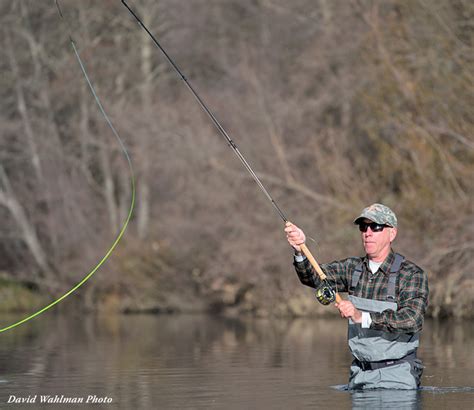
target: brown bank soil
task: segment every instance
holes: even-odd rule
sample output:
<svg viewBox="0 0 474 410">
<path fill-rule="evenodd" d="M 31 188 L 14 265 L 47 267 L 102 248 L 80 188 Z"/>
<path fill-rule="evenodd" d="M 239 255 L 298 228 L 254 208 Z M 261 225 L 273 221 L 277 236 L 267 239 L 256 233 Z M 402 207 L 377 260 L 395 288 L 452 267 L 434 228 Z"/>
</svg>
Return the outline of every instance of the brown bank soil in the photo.
<svg viewBox="0 0 474 410">
<path fill-rule="evenodd" d="M 300 284 L 291 267 L 285 272 L 272 271 L 271 276 L 287 278 L 285 283 L 281 280 L 260 281 L 261 275 L 236 275 L 231 277 L 215 276 L 205 276 L 206 267 L 191 259 L 190 265 L 183 264 L 169 252 L 165 252 L 158 257 L 148 258 L 143 255 L 138 258 L 126 258 L 126 263 L 121 265 L 119 275 L 113 286 L 108 285 L 109 281 L 105 279 L 95 282 L 92 299 L 94 308 L 104 311 L 172 313 L 187 312 L 204 312 L 234 316 L 241 315 L 288 317 L 321 316 L 337 316 L 336 309 L 322 305 L 316 301 L 313 290 Z M 429 274 L 430 292 L 429 304 L 426 317 L 437 318 L 474 319 L 474 279 L 467 275 L 459 275 L 452 273 L 445 276 Z"/>
<path fill-rule="evenodd" d="M 290 286 L 283 287 L 272 284 L 254 283 L 248 281 L 239 281 L 238 277 L 228 278 L 206 278 L 200 269 L 176 265 L 175 261 L 162 258 L 155 258 L 151 261 L 141 258 L 127 258 L 125 263 L 116 270 L 97 276 L 60 304 L 60 308 L 65 309 L 71 304 L 76 308 L 107 313 L 209 313 L 233 316 L 248 315 L 260 317 L 271 317 L 337 316 L 337 311 L 329 306 L 323 306 L 316 301 L 313 290 L 303 286 L 296 280 L 290 282 Z M 474 319 L 474 278 L 452 274 L 445 277 L 430 278 L 430 298 L 427 317 L 438 318 Z M 3 275 L 0 279 L 0 312 L 35 312 L 62 294 L 55 295 L 42 291 L 32 284 L 15 282 Z"/>
</svg>

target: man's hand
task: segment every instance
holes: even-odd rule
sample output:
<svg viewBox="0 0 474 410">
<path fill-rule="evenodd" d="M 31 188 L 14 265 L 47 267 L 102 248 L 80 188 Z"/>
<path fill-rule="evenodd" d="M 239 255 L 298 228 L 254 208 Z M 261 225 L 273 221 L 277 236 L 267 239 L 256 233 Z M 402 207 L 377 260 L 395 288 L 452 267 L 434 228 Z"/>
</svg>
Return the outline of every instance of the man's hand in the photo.
<svg viewBox="0 0 474 410">
<path fill-rule="evenodd" d="M 348 318 L 352 319 L 353 322 L 358 323 L 362 323 L 362 312 L 355 308 L 355 307 L 351 302 L 347 300 L 344 300 L 340 302 L 335 304 L 335 305 L 339 310 L 342 318 Z"/>
<path fill-rule="evenodd" d="M 285 227 L 285 231 L 287 236 L 287 239 L 289 243 L 296 251 L 300 252 L 302 250 L 301 249 L 300 245 L 304 244 L 306 239 L 304 232 L 299 228 L 295 225 L 290 222 L 287 222 Z"/>
</svg>

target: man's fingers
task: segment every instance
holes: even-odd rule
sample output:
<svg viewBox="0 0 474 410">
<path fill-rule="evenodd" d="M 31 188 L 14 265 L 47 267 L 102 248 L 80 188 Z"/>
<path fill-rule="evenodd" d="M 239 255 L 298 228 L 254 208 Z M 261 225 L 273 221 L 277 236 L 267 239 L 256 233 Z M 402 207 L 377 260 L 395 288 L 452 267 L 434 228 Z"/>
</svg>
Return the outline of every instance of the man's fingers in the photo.
<svg viewBox="0 0 474 410">
<path fill-rule="evenodd" d="M 336 304 L 336 307 L 339 309 L 341 316 L 347 318 L 352 316 L 353 314 L 354 313 L 352 307 L 354 306 L 349 302 L 348 304 L 348 301 L 340 301 L 342 302 Z"/>
</svg>

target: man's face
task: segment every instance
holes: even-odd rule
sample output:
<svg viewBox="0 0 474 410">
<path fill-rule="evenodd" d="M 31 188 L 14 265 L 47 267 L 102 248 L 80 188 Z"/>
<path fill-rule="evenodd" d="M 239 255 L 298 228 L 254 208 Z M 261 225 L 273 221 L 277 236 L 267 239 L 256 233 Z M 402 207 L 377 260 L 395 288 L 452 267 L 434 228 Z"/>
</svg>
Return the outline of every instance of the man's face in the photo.
<svg viewBox="0 0 474 410">
<path fill-rule="evenodd" d="M 391 243 L 395 238 L 397 233 L 397 229 L 385 226 L 383 230 L 378 232 L 375 232 L 368 226 L 366 232 L 361 232 L 362 243 L 367 254 L 370 259 L 376 262 L 383 262 L 388 255 L 390 251 Z M 369 224 L 373 222 L 373 221 L 364 218 L 363 223 Z"/>
</svg>

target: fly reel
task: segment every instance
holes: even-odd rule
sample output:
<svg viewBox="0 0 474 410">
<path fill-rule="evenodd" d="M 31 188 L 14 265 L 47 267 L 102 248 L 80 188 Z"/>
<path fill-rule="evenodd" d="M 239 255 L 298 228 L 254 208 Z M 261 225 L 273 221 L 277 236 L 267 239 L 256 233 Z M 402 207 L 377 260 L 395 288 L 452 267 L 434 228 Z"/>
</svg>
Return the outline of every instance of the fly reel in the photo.
<svg viewBox="0 0 474 410">
<path fill-rule="evenodd" d="M 336 300 L 336 292 L 326 283 L 328 282 L 323 282 L 320 287 L 317 288 L 315 296 L 320 303 L 324 305 L 328 305 Z"/>
</svg>

